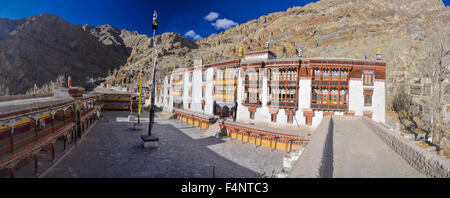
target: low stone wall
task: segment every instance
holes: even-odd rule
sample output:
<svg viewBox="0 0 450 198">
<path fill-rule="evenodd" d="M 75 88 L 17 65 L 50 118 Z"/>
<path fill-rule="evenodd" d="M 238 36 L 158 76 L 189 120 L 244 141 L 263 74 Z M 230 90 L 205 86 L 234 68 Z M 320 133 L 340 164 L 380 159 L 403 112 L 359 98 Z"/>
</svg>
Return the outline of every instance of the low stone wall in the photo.
<svg viewBox="0 0 450 198">
<path fill-rule="evenodd" d="M 289 173 L 288 177 L 295 178 L 331 178 L 333 175 L 333 120 L 331 116 L 324 117 L 314 133 L 311 138 L 311 140 L 304 150 L 296 164 Z"/>
<path fill-rule="evenodd" d="M 64 98 L 68 97 L 71 98 L 71 96 L 69 94 L 69 88 L 64 88 L 66 89 L 55 89 L 53 93 L 53 95 L 57 98 Z"/>
<path fill-rule="evenodd" d="M 338 115 L 337 117 L 336 115 L 332 117 L 334 118 L 332 119 L 341 121 L 356 120 L 361 120 L 361 116 L 342 116 Z"/>
<path fill-rule="evenodd" d="M 43 94 L 39 94 L 25 95 L 16 95 L 4 96 L 0 96 L 0 101 L 6 101 L 22 99 L 28 99 L 33 98 L 48 97 L 53 96 L 53 93 L 47 93 Z"/>
<path fill-rule="evenodd" d="M 450 178 L 450 160 L 436 154 L 432 153 L 405 139 L 398 134 L 390 131 L 380 126 L 374 121 L 363 116 L 362 118 L 363 123 L 375 133 L 384 142 L 392 149 L 403 158 L 412 166 L 427 177 L 442 178 Z"/>
</svg>

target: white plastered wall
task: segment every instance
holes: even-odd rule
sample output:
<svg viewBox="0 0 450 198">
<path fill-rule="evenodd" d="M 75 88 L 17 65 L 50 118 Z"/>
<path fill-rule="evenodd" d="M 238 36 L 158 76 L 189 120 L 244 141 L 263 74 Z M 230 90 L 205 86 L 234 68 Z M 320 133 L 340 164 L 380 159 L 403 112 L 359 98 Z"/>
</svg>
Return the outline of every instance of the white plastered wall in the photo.
<svg viewBox="0 0 450 198">
<path fill-rule="evenodd" d="M 307 78 L 300 78 L 299 82 L 298 101 L 298 109 L 296 113 L 295 112 L 294 122 L 298 122 L 299 125 L 306 125 L 306 118 L 303 113 L 305 109 L 310 109 L 311 91 L 311 79 Z"/>
<path fill-rule="evenodd" d="M 171 85 L 172 84 L 168 83 L 169 78 L 171 83 L 172 81 L 172 75 L 168 75 L 170 76 L 166 76 L 165 81 L 165 89 L 164 93 L 166 97 L 165 99 L 164 97 L 164 110 L 167 111 L 171 112 L 173 109 L 173 97 L 171 93 L 173 90 L 171 89 Z M 167 94 L 167 89 L 169 88 L 170 90 L 170 94 Z M 169 97 L 169 101 L 167 101 L 167 97 Z"/>
<path fill-rule="evenodd" d="M 350 79 L 349 82 L 349 102 L 348 100 L 349 106 L 349 111 L 350 111 L 354 112 L 356 116 L 361 116 L 363 115 L 364 99 L 363 92 L 363 88 L 362 83 L 363 85 L 362 79 L 358 78 L 359 79 Z"/>
<path fill-rule="evenodd" d="M 213 107 L 214 101 L 212 96 L 213 92 L 213 78 L 214 70 L 213 68 L 209 68 L 207 69 L 206 70 L 206 80 L 205 85 L 206 83 L 205 94 L 205 108 L 204 113 L 209 115 L 213 115 Z M 200 88 L 201 90 L 201 87 Z"/>
<path fill-rule="evenodd" d="M 354 111 L 355 115 L 362 116 L 365 111 L 372 111 L 372 119 L 378 122 L 385 123 L 385 84 L 384 80 L 380 80 L 376 79 L 373 86 L 364 86 L 362 79 L 350 79 L 349 84 L 349 111 Z M 364 106 L 364 88 L 369 89 L 373 89 L 372 102 L 372 106 Z"/>
<path fill-rule="evenodd" d="M 191 111 L 202 113 L 202 107 L 201 103 L 202 97 L 202 69 L 203 68 L 199 67 L 195 69 L 194 69 L 193 73 L 192 86 L 192 98 Z"/>
<path fill-rule="evenodd" d="M 375 79 L 373 88 L 374 88 L 372 99 L 372 106 L 368 107 L 364 107 L 364 110 L 369 110 L 373 112 L 372 119 L 378 122 L 386 123 L 385 122 L 385 84 L 384 80 L 376 80 Z"/>
<path fill-rule="evenodd" d="M 183 87 L 183 109 L 185 110 L 189 110 L 188 105 L 188 98 L 189 100 L 188 91 L 189 93 L 188 88 L 189 84 L 190 86 L 189 77 L 189 72 L 185 71 L 183 74 L 183 82 L 184 80 Z"/>
</svg>

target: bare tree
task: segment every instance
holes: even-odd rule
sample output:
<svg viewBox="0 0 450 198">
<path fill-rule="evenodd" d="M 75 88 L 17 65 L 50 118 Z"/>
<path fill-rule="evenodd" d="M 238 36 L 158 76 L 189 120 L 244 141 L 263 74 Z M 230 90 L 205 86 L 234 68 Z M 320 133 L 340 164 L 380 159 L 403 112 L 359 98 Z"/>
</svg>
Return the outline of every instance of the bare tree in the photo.
<svg viewBox="0 0 450 198">
<path fill-rule="evenodd" d="M 438 151 L 448 146 L 447 137 L 445 137 L 445 132 L 449 129 L 448 123 L 444 121 L 444 100 L 443 98 L 444 94 L 445 80 L 449 78 L 448 66 L 444 63 L 446 58 L 450 53 L 449 49 L 444 49 L 445 39 L 441 37 L 438 37 L 437 44 L 431 44 L 426 47 L 426 55 L 423 60 L 423 64 L 430 65 L 422 71 L 422 77 L 430 79 L 431 83 L 430 89 L 430 93 L 423 93 L 427 96 L 423 97 L 424 108 L 429 112 L 422 119 L 427 126 L 429 126 L 429 130 L 432 136 L 432 143 L 436 146 Z"/>
<path fill-rule="evenodd" d="M 397 116 L 398 119 L 403 126 L 405 128 L 412 132 L 415 128 L 419 128 L 420 126 L 418 122 L 418 117 L 420 114 L 420 110 L 418 105 L 414 103 L 411 96 L 407 92 L 406 94 L 405 86 L 399 85 L 393 97 L 392 103 L 392 107 L 391 105 L 392 110 L 396 112 Z"/>
<path fill-rule="evenodd" d="M 6 95 L 5 96 L 9 95 L 9 88 L 1 83 L 0 84 L 0 96 Z"/>
<path fill-rule="evenodd" d="M 64 87 L 65 79 L 64 75 L 60 75 L 54 80 L 56 81 L 51 81 L 47 83 L 46 83 L 39 88 L 38 88 L 37 92 L 40 93 L 49 93 L 56 89 Z M 26 93 L 27 95 L 31 95 L 34 93 L 34 89 L 32 88 L 30 88 Z"/>
</svg>

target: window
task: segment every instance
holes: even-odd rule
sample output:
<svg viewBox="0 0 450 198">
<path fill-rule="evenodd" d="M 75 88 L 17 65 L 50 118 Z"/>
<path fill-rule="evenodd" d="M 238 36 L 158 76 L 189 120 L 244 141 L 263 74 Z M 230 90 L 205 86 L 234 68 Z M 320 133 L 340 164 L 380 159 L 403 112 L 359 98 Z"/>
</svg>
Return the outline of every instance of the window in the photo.
<svg viewBox="0 0 450 198">
<path fill-rule="evenodd" d="M 202 98 L 206 97 L 205 96 L 205 86 L 202 86 Z"/>
<path fill-rule="evenodd" d="M 328 69 L 324 69 L 323 71 L 322 69 L 322 76 L 323 76 L 322 80 L 326 81 L 330 80 L 330 71 L 329 73 Z"/>
<path fill-rule="evenodd" d="M 291 108 L 297 105 L 298 75 L 298 68 L 294 67 L 290 67 L 286 68 L 275 68 L 269 69 L 269 73 L 271 76 L 268 86 L 269 92 L 269 98 L 270 102 L 267 104 L 270 106 L 277 106 L 283 108 Z"/>
<path fill-rule="evenodd" d="M 259 88 L 260 84 L 259 85 L 260 78 L 260 74 L 258 70 L 246 70 L 245 73 L 245 93 L 244 91 L 245 97 L 245 103 L 250 104 L 260 104 L 260 96 L 259 98 L 260 90 Z"/>
<path fill-rule="evenodd" d="M 271 120 L 272 122 L 276 122 L 277 116 L 277 115 L 278 114 L 275 113 L 271 114 Z"/>
<path fill-rule="evenodd" d="M 332 70 L 332 81 L 339 81 L 340 80 L 339 71 L 334 70 L 333 72 Z"/>
<path fill-rule="evenodd" d="M 347 81 L 347 77 L 348 73 L 347 71 L 341 71 L 340 76 L 341 79 L 339 80 L 343 81 Z"/>
<path fill-rule="evenodd" d="M 372 100 L 373 90 L 366 90 L 365 88 L 364 93 L 364 106 L 372 106 Z"/>
<path fill-rule="evenodd" d="M 202 72 L 202 81 L 205 82 L 206 82 L 206 72 Z"/>
<path fill-rule="evenodd" d="M 314 80 L 318 80 L 317 81 L 321 79 L 321 71 L 319 69 L 315 69 L 314 72 Z"/>
<path fill-rule="evenodd" d="M 345 89 L 341 89 L 340 92 L 340 99 L 339 101 L 341 105 L 343 104 L 347 104 L 347 90 Z"/>
<path fill-rule="evenodd" d="M 313 89 L 312 94 L 312 103 L 316 104 L 317 103 L 319 90 L 317 89 Z"/>
<path fill-rule="evenodd" d="M 363 85 L 365 85 L 372 86 L 373 84 L 373 80 L 374 74 L 370 73 L 364 73 L 363 76 Z"/>
<path fill-rule="evenodd" d="M 370 95 L 365 95 L 364 98 L 364 102 L 365 106 L 371 106 L 372 104 L 372 96 Z"/>
</svg>

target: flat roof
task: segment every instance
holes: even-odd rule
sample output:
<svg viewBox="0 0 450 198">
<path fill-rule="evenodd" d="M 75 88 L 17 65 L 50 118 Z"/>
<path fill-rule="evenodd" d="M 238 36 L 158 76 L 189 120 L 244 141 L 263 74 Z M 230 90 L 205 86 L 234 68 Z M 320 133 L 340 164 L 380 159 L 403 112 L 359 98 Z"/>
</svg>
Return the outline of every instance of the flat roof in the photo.
<svg viewBox="0 0 450 198">
<path fill-rule="evenodd" d="M 180 68 L 173 71 L 165 74 L 165 76 L 169 76 L 173 74 L 177 74 L 186 71 L 191 71 L 195 69 L 195 68 L 199 68 L 206 69 L 210 67 L 220 67 L 235 66 L 233 65 L 239 66 L 242 64 L 246 65 L 254 63 L 261 63 L 263 62 L 269 65 L 271 64 L 275 64 L 283 62 L 293 62 L 298 63 L 301 65 L 329 64 L 341 65 L 356 66 L 383 67 L 387 66 L 385 61 L 373 60 L 357 59 L 351 58 L 329 57 L 312 57 L 310 58 L 290 58 L 278 59 L 258 60 L 254 60 L 248 61 L 239 59 L 235 59 L 218 62 L 195 67 L 184 68 Z M 265 51 L 260 51 L 260 53 L 264 52 L 269 50 L 263 50 Z"/>
</svg>

